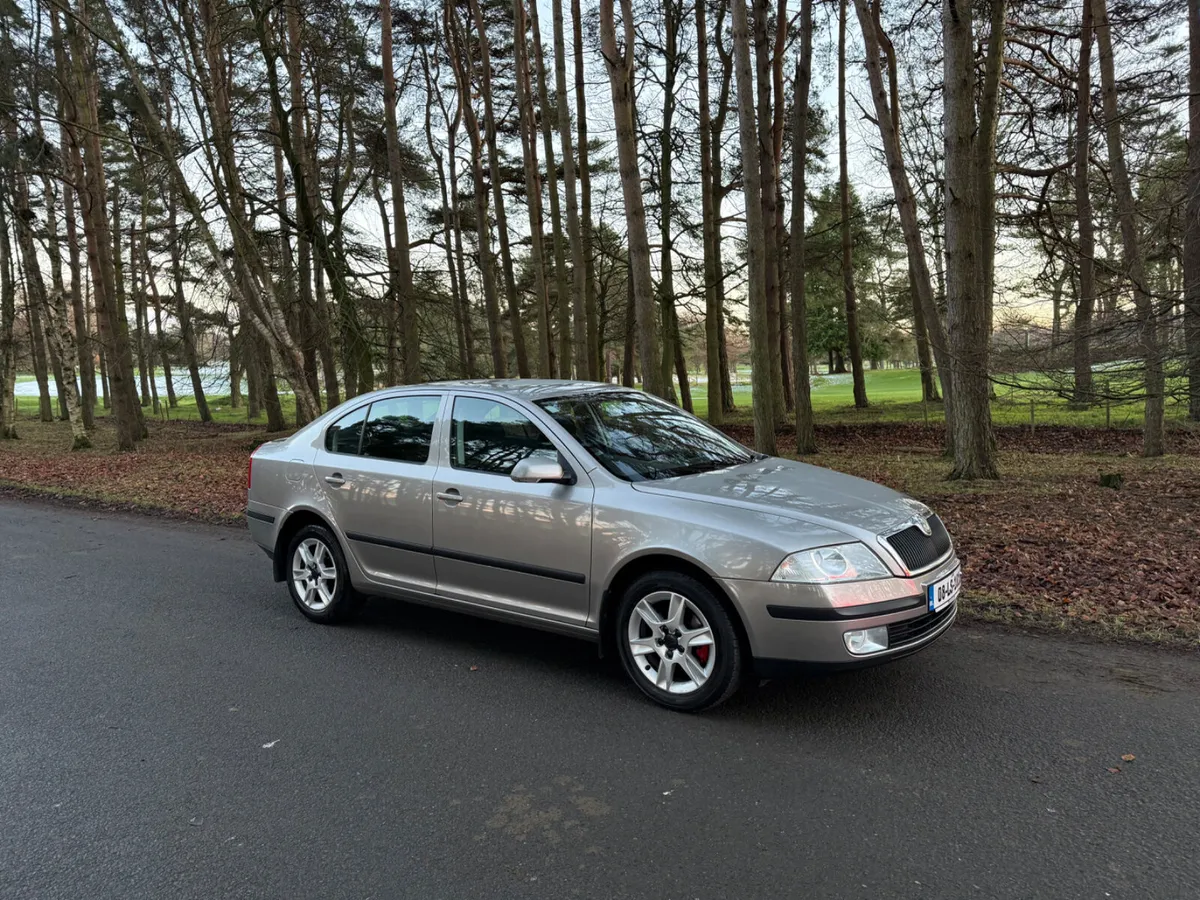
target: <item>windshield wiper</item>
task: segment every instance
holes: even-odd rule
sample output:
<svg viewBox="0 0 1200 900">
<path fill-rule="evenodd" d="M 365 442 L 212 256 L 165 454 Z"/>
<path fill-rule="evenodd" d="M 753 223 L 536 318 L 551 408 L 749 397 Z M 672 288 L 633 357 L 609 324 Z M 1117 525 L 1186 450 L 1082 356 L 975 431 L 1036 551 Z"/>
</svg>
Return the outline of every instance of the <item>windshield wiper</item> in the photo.
<svg viewBox="0 0 1200 900">
<path fill-rule="evenodd" d="M 656 473 L 656 478 L 671 478 L 704 473 L 739 465 L 750 460 L 734 458 L 723 458 L 725 459 L 707 460 L 677 466 L 662 470 Z"/>
</svg>

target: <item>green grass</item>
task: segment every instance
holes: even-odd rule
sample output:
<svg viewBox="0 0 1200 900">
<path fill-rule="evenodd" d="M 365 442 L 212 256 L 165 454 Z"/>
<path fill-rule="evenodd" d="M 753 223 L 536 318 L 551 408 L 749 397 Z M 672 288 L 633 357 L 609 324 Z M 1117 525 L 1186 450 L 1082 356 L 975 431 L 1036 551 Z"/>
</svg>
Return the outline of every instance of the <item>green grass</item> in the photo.
<svg viewBox="0 0 1200 900">
<path fill-rule="evenodd" d="M 223 424 L 243 424 L 248 423 L 265 425 L 267 416 L 263 412 L 254 421 L 248 418 L 244 397 L 241 408 L 230 407 L 228 395 L 206 396 L 213 422 Z M 180 396 L 177 408 L 169 409 L 163 397 L 159 414 L 154 413 L 151 407 L 144 407 L 145 417 L 158 421 L 200 421 L 200 416 L 194 398 Z M 17 397 L 17 413 L 22 416 L 35 417 L 39 414 L 39 401 L 37 397 Z M 289 396 L 281 396 L 281 403 L 286 421 L 294 422 L 295 408 L 294 400 Z M 111 411 L 98 406 L 96 412 L 97 416 L 107 416 Z"/>
<path fill-rule="evenodd" d="M 922 404 L 920 373 L 914 369 L 867 370 L 865 376 L 869 407 L 859 410 L 853 406 L 853 389 L 849 375 L 812 377 L 812 403 L 818 424 L 854 424 L 880 422 L 944 422 L 944 410 L 940 403 Z M 1078 410 L 1052 392 L 1048 378 L 1031 372 L 1012 379 L 1027 387 L 1014 388 L 998 384 L 992 406 L 993 420 L 997 425 L 1029 426 L 1031 411 L 1036 425 L 1062 425 L 1086 427 L 1141 428 L 1144 403 L 1140 401 L 1103 403 Z M 265 414 L 249 421 L 245 405 L 232 409 L 228 395 L 207 397 L 214 422 L 229 424 L 244 423 L 265 424 Z M 181 395 L 177 409 L 164 409 L 157 416 L 147 407 L 145 415 L 161 420 L 200 420 L 193 397 Z M 752 400 L 749 384 L 741 383 L 733 389 L 739 417 L 749 413 Z M 693 409 L 700 417 L 707 417 L 707 384 L 692 384 Z M 1168 402 L 1167 422 L 1184 424 L 1187 418 L 1185 404 Z M 22 415 L 35 416 L 39 413 L 37 397 L 18 397 L 18 410 Z M 281 395 L 284 415 L 290 422 L 294 417 L 294 402 L 290 395 Z M 33 381 L 32 376 L 22 375 L 17 381 Z"/>
<path fill-rule="evenodd" d="M 866 370 L 865 382 L 869 405 L 866 409 L 856 409 L 853 402 L 853 386 L 848 376 L 814 376 L 812 380 L 812 404 L 818 423 L 921 422 L 928 418 L 931 423 L 945 421 L 942 403 L 922 404 L 920 371 L 913 369 Z M 1054 395 L 1046 378 L 1031 374 L 1012 379 L 1029 387 L 1013 388 L 998 384 L 992 406 L 993 422 L 998 425 L 1029 425 L 1032 405 L 1033 421 L 1038 425 L 1063 425 L 1091 427 L 1140 428 L 1145 404 L 1141 401 L 1103 403 L 1077 410 L 1065 399 Z M 694 410 L 698 416 L 707 416 L 707 385 L 703 383 L 692 388 Z M 1187 411 L 1185 404 L 1168 402 L 1166 414 L 1168 421 L 1183 424 Z M 748 411 L 751 403 L 749 386 L 734 387 L 735 405 Z"/>
</svg>

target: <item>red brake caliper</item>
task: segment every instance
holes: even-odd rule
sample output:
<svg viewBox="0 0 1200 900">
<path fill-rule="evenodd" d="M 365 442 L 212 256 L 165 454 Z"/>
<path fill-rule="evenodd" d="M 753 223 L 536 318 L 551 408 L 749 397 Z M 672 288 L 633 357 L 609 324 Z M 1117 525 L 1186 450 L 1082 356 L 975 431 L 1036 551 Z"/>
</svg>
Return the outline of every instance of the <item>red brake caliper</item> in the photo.
<svg viewBox="0 0 1200 900">
<path fill-rule="evenodd" d="M 695 656 L 702 665 L 706 665 L 709 659 L 710 645 L 703 645 L 695 648 Z"/>
</svg>

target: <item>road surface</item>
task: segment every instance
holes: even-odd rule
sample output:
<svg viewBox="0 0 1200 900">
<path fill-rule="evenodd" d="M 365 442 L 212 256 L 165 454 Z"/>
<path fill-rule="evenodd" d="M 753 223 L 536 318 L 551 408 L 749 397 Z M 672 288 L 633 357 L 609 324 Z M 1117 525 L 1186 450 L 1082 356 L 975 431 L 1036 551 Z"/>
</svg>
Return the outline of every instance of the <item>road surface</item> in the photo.
<svg viewBox="0 0 1200 900">
<path fill-rule="evenodd" d="M 0 501 L 0 898 L 21 898 L 644 898 L 1196 898 L 1200 889 L 1200 659 L 957 626 L 936 648 L 891 666 L 849 675 L 766 684 L 699 718 L 652 707 L 588 644 L 403 604 L 374 601 L 355 626 L 326 629 L 304 621 L 245 532 Z"/>
</svg>

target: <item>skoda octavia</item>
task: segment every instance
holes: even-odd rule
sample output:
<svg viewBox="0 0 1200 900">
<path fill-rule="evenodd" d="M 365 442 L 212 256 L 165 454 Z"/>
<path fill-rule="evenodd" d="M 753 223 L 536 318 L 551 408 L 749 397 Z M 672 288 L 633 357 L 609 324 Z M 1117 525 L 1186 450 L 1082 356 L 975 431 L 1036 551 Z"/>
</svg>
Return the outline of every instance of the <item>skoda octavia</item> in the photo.
<svg viewBox="0 0 1200 900">
<path fill-rule="evenodd" d="M 631 681 L 654 701 L 677 710 L 701 710 L 730 697 L 748 673 L 771 675 L 794 668 L 849 668 L 894 659 L 927 647 L 952 625 L 961 584 L 960 566 L 944 524 L 925 505 L 882 486 L 812 465 L 754 453 L 692 415 L 642 392 L 593 383 L 516 380 L 447 382 L 384 390 L 354 398 L 285 439 L 264 444 L 251 457 L 247 517 L 252 537 L 267 553 L 301 613 L 320 624 L 344 621 L 359 609 L 366 595 L 395 597 L 591 639 L 618 656 Z"/>
</svg>

